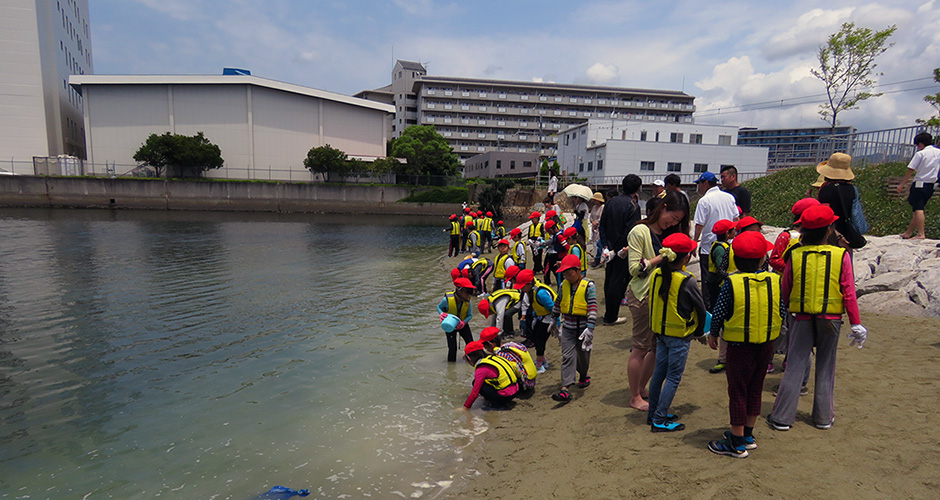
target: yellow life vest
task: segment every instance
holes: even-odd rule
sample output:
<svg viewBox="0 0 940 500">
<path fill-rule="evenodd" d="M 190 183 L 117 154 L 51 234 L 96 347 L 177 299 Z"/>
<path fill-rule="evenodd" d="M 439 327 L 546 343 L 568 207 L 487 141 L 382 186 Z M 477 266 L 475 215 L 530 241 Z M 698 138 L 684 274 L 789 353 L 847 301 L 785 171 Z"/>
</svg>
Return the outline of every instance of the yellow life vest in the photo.
<svg viewBox="0 0 940 500">
<path fill-rule="evenodd" d="M 572 249 L 577 249 L 580 260 L 580 269 L 583 276 L 586 272 L 588 267 L 587 264 L 587 254 L 583 246 L 579 243 L 572 246 Z"/>
<path fill-rule="evenodd" d="M 830 245 L 811 245 L 794 247 L 791 252 L 791 263 L 793 274 L 793 284 L 789 299 L 789 309 L 792 313 L 815 314 L 842 314 L 844 310 L 843 297 L 840 285 L 840 280 L 845 249 Z"/>
<path fill-rule="evenodd" d="M 505 288 L 503 289 L 497 290 L 491 293 L 488 298 L 489 302 L 492 304 L 499 298 L 503 296 L 509 296 L 510 299 L 506 306 L 507 309 L 519 303 L 521 299 L 521 291 L 511 288 Z"/>
<path fill-rule="evenodd" d="M 471 269 L 477 272 L 477 274 L 481 274 L 485 271 L 488 266 L 492 264 L 492 262 L 485 258 L 481 257 L 474 262 L 470 265 Z"/>
<path fill-rule="evenodd" d="M 654 333 L 669 336 L 683 338 L 693 334 L 697 328 L 699 319 L 693 310 L 690 317 L 682 317 L 678 310 L 678 295 L 684 283 L 693 276 L 689 273 L 684 271 L 673 271 L 666 301 L 661 297 L 660 292 L 664 281 L 662 271 L 659 267 L 653 271 L 649 296 L 650 318 L 651 329 Z"/>
<path fill-rule="evenodd" d="M 460 225 L 458 221 L 454 220 L 455 221 L 451 221 L 450 235 L 459 235 L 460 233 Z"/>
<path fill-rule="evenodd" d="M 506 230 L 504 226 L 498 226 L 496 229 L 496 236 L 497 238 L 501 238 L 505 237 L 506 233 Z"/>
<path fill-rule="evenodd" d="M 532 298 L 531 303 L 536 315 L 542 317 L 547 316 L 552 313 L 551 309 L 546 307 L 538 302 L 537 297 L 539 290 L 546 290 L 551 296 L 553 303 L 557 300 L 557 294 L 553 288 L 536 279 L 535 278 L 532 293 Z"/>
<path fill-rule="evenodd" d="M 779 336 L 782 320 L 780 313 L 780 275 L 771 272 L 753 273 L 741 273 L 730 274 L 728 278 L 732 286 L 734 308 L 730 317 L 724 321 L 723 340 L 730 342 L 764 343 L 775 340 Z"/>
<path fill-rule="evenodd" d="M 465 215 L 462 219 L 463 221 L 462 228 L 466 228 L 466 226 L 467 222 L 471 222 L 474 220 L 473 217 L 469 216 L 470 215 Z"/>
<path fill-rule="evenodd" d="M 526 350 L 519 349 L 511 346 L 504 345 L 497 349 L 497 353 L 501 350 L 506 350 L 510 351 L 520 358 L 522 361 L 523 368 L 525 372 L 524 377 L 527 380 L 534 380 L 537 376 L 537 369 L 531 356 Z"/>
<path fill-rule="evenodd" d="M 492 231 L 493 220 L 489 217 L 485 217 L 479 220 L 480 226 L 479 228 L 481 231 L 490 232 Z"/>
<path fill-rule="evenodd" d="M 503 279 L 505 276 L 506 267 L 505 264 L 506 260 L 511 256 L 507 253 L 496 256 L 495 264 L 494 277 L 498 279 Z"/>
<path fill-rule="evenodd" d="M 562 295 L 560 309 L 563 314 L 578 316 L 587 316 L 587 308 L 586 291 L 589 283 L 593 281 L 582 278 L 577 285 L 577 290 L 572 294 L 572 284 L 566 280 L 562 280 Z"/>
<path fill-rule="evenodd" d="M 477 366 L 481 364 L 485 364 L 495 367 L 499 373 L 497 379 L 485 379 L 486 383 L 492 386 L 497 390 L 501 390 L 506 388 L 513 384 L 517 384 L 519 379 L 519 375 L 512 362 L 495 355 L 488 355 L 477 362 Z"/>
<path fill-rule="evenodd" d="M 455 292 L 447 292 L 445 296 L 447 300 L 448 313 L 458 317 L 461 321 L 467 321 L 469 314 L 471 305 L 469 300 L 464 302 L 458 306 L 457 301 L 457 297 L 455 296 Z"/>
<path fill-rule="evenodd" d="M 511 248 L 511 256 L 516 263 L 523 262 L 525 259 L 526 252 L 525 249 L 525 245 L 520 241 L 518 242 L 513 242 Z M 519 247 L 521 247 L 521 256 L 519 251 Z"/>
<path fill-rule="evenodd" d="M 734 255 L 731 243 L 716 241 L 712 246 L 718 245 L 724 248 L 728 259 L 728 267 L 726 271 L 728 275 L 738 270 L 734 261 Z M 713 273 L 717 272 L 717 264 L 711 257 L 711 251 L 709 254 L 709 272 Z"/>
<path fill-rule="evenodd" d="M 536 222 L 532 222 L 528 229 L 528 239 L 536 239 L 543 236 L 543 227 L 542 223 Z"/>
</svg>

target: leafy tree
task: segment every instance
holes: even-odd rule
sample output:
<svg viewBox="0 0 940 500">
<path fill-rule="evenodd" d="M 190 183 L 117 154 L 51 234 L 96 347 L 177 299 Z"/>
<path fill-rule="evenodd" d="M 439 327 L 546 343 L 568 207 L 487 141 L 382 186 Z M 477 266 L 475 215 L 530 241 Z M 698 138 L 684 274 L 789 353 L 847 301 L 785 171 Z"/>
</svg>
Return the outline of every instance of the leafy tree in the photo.
<svg viewBox="0 0 940 500">
<path fill-rule="evenodd" d="M 540 175 L 544 176 L 548 176 L 549 174 L 549 164 L 547 159 L 543 159 L 541 164 L 540 171 Z"/>
<path fill-rule="evenodd" d="M 349 165 L 349 159 L 345 152 L 332 147 L 328 144 L 323 146 L 311 148 L 303 162 L 304 166 L 313 173 L 322 173 L 327 181 L 331 173 L 340 175 L 348 171 Z"/>
<path fill-rule="evenodd" d="M 477 196 L 479 203 L 480 209 L 484 211 L 492 211 L 497 219 L 502 219 L 503 217 L 501 208 L 508 190 L 514 186 L 514 182 L 509 179 L 494 179 L 487 182 L 487 186 L 480 191 Z"/>
<path fill-rule="evenodd" d="M 369 169 L 372 173 L 379 174 L 383 174 L 395 172 L 399 170 L 401 164 L 395 157 L 387 157 L 385 158 L 378 158 L 370 165 Z"/>
<path fill-rule="evenodd" d="M 400 137 L 391 142 L 389 148 L 389 156 L 407 159 L 407 164 L 401 168 L 401 173 L 438 175 L 443 176 L 457 176 L 460 171 L 460 164 L 457 156 L 443 137 L 431 125 L 412 125 L 405 130 Z"/>
<path fill-rule="evenodd" d="M 886 42 L 897 29 L 895 24 L 881 31 L 874 31 L 869 28 L 857 27 L 851 22 L 845 22 L 841 27 L 840 31 L 829 36 L 826 44 L 819 47 L 817 55 L 820 68 L 811 70 L 812 74 L 825 83 L 828 101 L 820 106 L 819 115 L 834 129 L 838 123 L 837 116 L 842 111 L 856 109 L 861 101 L 882 95 L 880 93 L 873 93 L 863 90 L 870 87 L 876 82 L 871 78 L 881 73 L 872 74 L 876 66 L 874 59 L 893 45 Z"/>
<path fill-rule="evenodd" d="M 221 150 L 217 145 L 213 144 L 204 136 L 203 132 L 198 132 L 193 136 L 185 136 L 168 132 L 162 135 L 151 134 L 133 156 L 135 161 L 154 167 L 157 175 L 161 176 L 165 173 L 167 177 L 199 177 L 208 169 L 220 168 L 224 162 L 221 156 Z"/>
<path fill-rule="evenodd" d="M 936 127 L 940 126 L 940 91 L 935 94 L 931 94 L 924 97 L 924 100 L 933 106 L 938 113 L 938 114 L 927 119 L 917 119 L 917 122 L 929 126 L 934 126 Z M 933 78 L 936 83 L 940 83 L 940 68 L 935 68 Z"/>
</svg>

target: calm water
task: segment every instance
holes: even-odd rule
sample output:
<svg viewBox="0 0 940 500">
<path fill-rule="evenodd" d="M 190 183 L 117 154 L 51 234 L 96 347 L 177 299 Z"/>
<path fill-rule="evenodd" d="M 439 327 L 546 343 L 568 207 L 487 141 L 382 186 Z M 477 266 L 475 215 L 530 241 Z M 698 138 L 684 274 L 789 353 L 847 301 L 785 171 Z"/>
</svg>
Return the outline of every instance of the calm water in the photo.
<svg viewBox="0 0 940 500">
<path fill-rule="evenodd" d="M 446 349 L 434 308 L 450 281 L 441 265 L 447 242 L 437 218 L 356 217 L 92 211 L 0 210 L 0 498 L 248 498 L 277 484 L 312 490 L 312 497 L 432 498 L 464 471 L 461 450 L 487 429 L 484 420 L 455 413 L 469 385 L 469 366 L 445 364 Z"/>
</svg>

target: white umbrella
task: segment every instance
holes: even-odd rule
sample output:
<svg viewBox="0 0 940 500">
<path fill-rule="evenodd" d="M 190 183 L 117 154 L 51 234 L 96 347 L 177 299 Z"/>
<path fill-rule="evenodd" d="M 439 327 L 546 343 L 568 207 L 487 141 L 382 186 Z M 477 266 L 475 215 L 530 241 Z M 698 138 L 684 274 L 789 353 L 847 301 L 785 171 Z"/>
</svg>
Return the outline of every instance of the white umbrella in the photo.
<svg viewBox="0 0 940 500">
<path fill-rule="evenodd" d="M 581 198 L 585 200 L 590 200 L 593 196 L 594 193 L 592 189 L 586 186 L 578 184 L 571 184 L 564 188 L 563 193 L 570 197 L 576 197 Z"/>
</svg>

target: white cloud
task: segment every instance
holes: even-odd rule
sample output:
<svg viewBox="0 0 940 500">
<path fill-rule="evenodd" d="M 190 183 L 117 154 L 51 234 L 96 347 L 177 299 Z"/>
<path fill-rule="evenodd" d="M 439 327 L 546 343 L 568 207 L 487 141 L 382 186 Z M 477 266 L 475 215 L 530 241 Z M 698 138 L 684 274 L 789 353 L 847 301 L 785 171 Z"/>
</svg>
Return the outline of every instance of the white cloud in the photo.
<svg viewBox="0 0 940 500">
<path fill-rule="evenodd" d="M 826 10 L 817 8 L 801 15 L 791 27 L 770 37 L 763 49 L 764 56 L 769 60 L 775 60 L 782 59 L 799 54 L 815 53 L 819 45 L 823 44 L 831 33 L 838 31 L 839 26 L 848 18 L 853 9 L 849 8 L 834 10 Z"/>
<path fill-rule="evenodd" d="M 168 15 L 176 20 L 187 21 L 199 16 L 198 4 L 196 2 L 184 0 L 134 0 L 137 2 L 149 8 Z"/>
<path fill-rule="evenodd" d="M 615 64 L 605 64 L 597 62 L 586 70 L 585 74 L 587 78 L 592 84 L 603 85 L 614 85 L 620 82 L 619 69 Z"/>
</svg>

